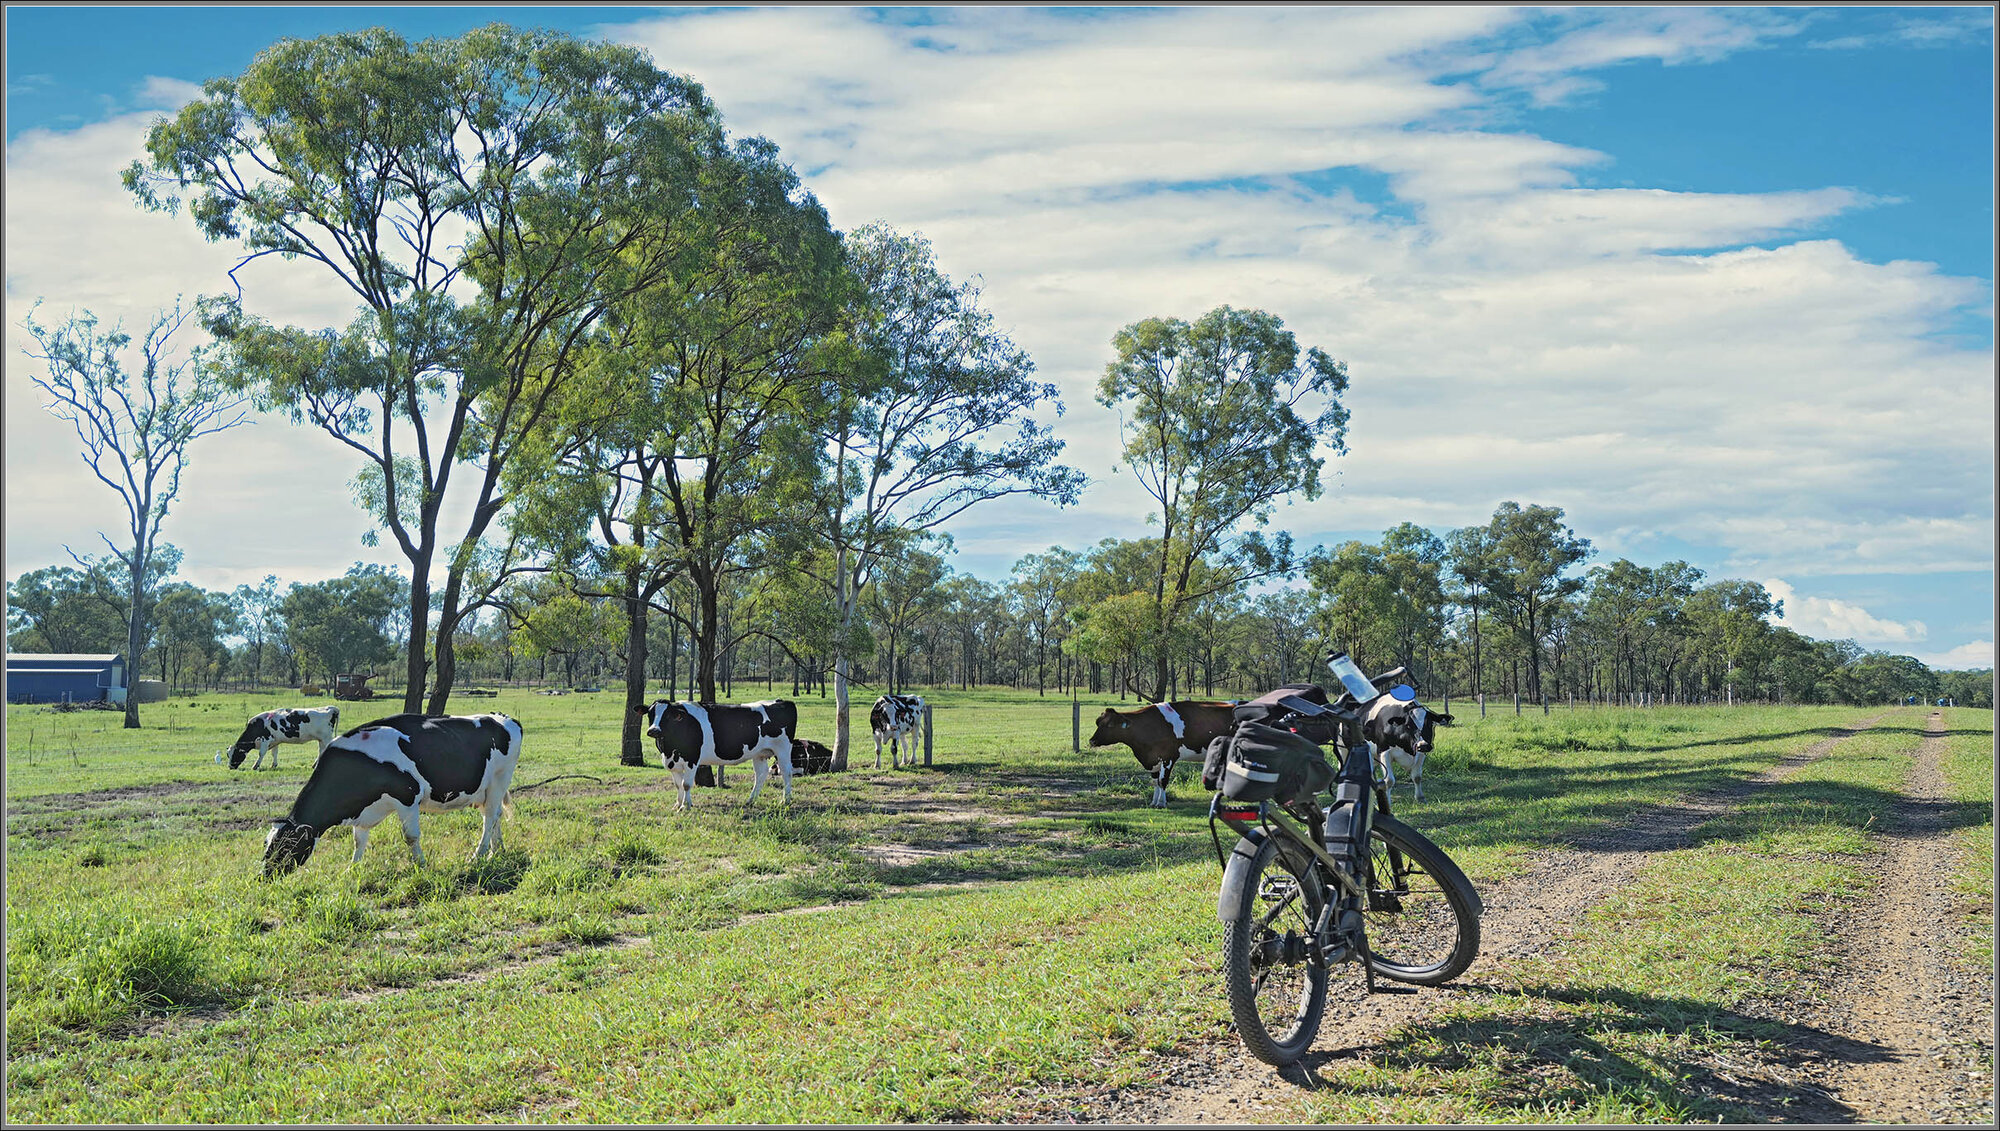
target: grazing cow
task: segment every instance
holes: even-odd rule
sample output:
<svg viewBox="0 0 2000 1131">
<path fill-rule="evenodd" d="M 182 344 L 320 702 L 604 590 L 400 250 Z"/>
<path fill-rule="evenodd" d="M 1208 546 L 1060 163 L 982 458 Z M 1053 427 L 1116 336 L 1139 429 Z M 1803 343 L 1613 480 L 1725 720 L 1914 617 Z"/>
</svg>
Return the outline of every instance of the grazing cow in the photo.
<svg viewBox="0 0 2000 1131">
<path fill-rule="evenodd" d="M 1392 694 L 1382 696 L 1370 705 L 1364 717 L 1363 734 L 1374 746 L 1378 772 L 1392 790 L 1396 783 L 1396 768 L 1401 766 L 1409 770 L 1415 800 L 1422 801 L 1422 777 L 1428 753 L 1433 749 L 1436 726 L 1453 724 L 1453 716 L 1424 707 L 1413 698 L 1399 699 Z"/>
<path fill-rule="evenodd" d="M 216 762 L 221 763 L 226 755 L 230 769 L 238 769 L 252 747 L 257 750 L 257 758 L 252 770 L 261 769 L 266 752 L 270 753 L 273 769 L 277 769 L 275 747 L 287 743 L 317 742 L 322 753 L 338 732 L 339 707 L 330 705 L 319 709 L 282 709 L 264 712 L 251 718 L 234 745 L 216 755 Z"/>
<path fill-rule="evenodd" d="M 870 715 L 871 728 L 877 745 L 877 768 L 880 769 L 880 754 L 885 741 L 890 745 L 893 769 L 903 764 L 915 765 L 918 733 L 926 704 L 922 697 L 885 694 L 876 701 Z M 907 757 L 902 753 L 907 745 Z"/>
<path fill-rule="evenodd" d="M 774 700 L 742 705 L 718 705 L 660 700 L 634 709 L 649 716 L 646 734 L 655 739 L 665 769 L 669 772 L 678 791 L 677 810 L 692 808 L 692 788 L 698 767 L 722 768 L 754 760 L 755 781 L 745 804 L 747 809 L 766 783 L 772 761 L 776 761 L 783 782 L 785 802 L 790 801 L 794 743 L 791 734 L 797 723 L 796 705 L 792 701 Z"/>
<path fill-rule="evenodd" d="M 320 836 L 337 824 L 354 827 L 354 862 L 361 858 L 370 830 L 392 814 L 399 817 L 416 863 L 425 863 L 419 842 L 418 811 L 446 811 L 478 805 L 485 814 L 484 828 L 473 858 L 500 850 L 500 824 L 522 748 L 522 727 L 514 720 L 498 713 L 465 717 L 401 714 L 361 725 L 328 743 L 287 816 L 275 823 L 267 838 L 264 863 L 267 878 L 287 872 L 305 862 Z"/>
<path fill-rule="evenodd" d="M 1176 763 L 1183 757 L 1199 759 L 1212 738 L 1234 733 L 1233 702 L 1177 700 L 1133 708 L 1107 708 L 1098 718 L 1089 744 L 1094 747 L 1123 743 L 1129 746 L 1142 767 L 1154 776 L 1155 786 L 1151 804 L 1154 808 L 1167 805 L 1167 786 Z"/>
</svg>

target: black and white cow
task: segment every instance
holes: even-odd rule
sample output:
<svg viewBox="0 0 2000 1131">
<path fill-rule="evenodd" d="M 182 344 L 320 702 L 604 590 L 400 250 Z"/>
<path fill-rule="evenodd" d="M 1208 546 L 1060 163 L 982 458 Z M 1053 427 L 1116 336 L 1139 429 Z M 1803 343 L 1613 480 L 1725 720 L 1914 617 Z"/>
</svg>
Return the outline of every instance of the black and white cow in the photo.
<svg viewBox="0 0 2000 1131">
<path fill-rule="evenodd" d="M 1370 703 L 1363 720 L 1363 733 L 1373 746 L 1379 774 L 1393 790 L 1397 780 L 1396 770 L 1399 766 L 1409 770 L 1415 800 L 1423 800 L 1422 783 L 1425 762 L 1434 745 L 1436 726 L 1454 723 L 1450 714 L 1433 711 L 1412 698 L 1400 699 L 1389 693 Z"/>
<path fill-rule="evenodd" d="M 264 861 L 266 877 L 283 874 L 306 862 L 320 836 L 334 826 L 354 827 L 354 861 L 361 859 L 370 830 L 391 815 L 399 816 L 414 859 L 420 866 L 425 860 L 419 844 L 419 810 L 444 811 L 476 806 L 484 810 L 484 826 L 474 859 L 501 849 L 501 819 L 522 749 L 521 724 L 504 715 L 436 716 L 402 714 L 360 725 L 328 743 L 286 817 L 276 822 L 267 837 Z"/>
<path fill-rule="evenodd" d="M 1200 759 L 1211 739 L 1234 732 L 1233 702 L 1178 700 L 1132 708 L 1108 708 L 1098 716 L 1089 744 L 1094 747 L 1123 743 L 1129 746 L 1142 767 L 1154 777 L 1155 786 L 1151 806 L 1163 807 L 1168 803 L 1167 786 L 1179 758 Z"/>
<path fill-rule="evenodd" d="M 876 768 L 880 769 L 880 755 L 884 742 L 890 745 L 893 769 L 905 764 L 915 765 L 917 744 L 925 703 L 923 697 L 885 694 L 876 701 L 870 715 L 871 728 L 877 745 Z"/>
<path fill-rule="evenodd" d="M 833 752 L 831 748 L 815 740 L 795 738 L 792 758 L 796 775 L 811 776 L 818 774 L 832 772 Z"/>
<path fill-rule="evenodd" d="M 634 709 L 648 715 L 647 736 L 652 737 L 679 794 L 675 808 L 686 810 L 692 808 L 692 788 L 697 768 L 711 766 L 721 768 L 754 761 L 755 784 L 744 805 L 754 802 L 769 776 L 770 765 L 775 760 L 783 782 L 784 800 L 789 803 L 794 772 L 792 732 L 797 722 L 796 704 L 782 699 L 742 705 L 721 705 L 659 700 Z"/>
<path fill-rule="evenodd" d="M 261 769 L 266 752 L 270 753 L 273 770 L 277 768 L 276 745 L 288 743 L 317 742 L 322 753 L 338 732 L 339 707 L 331 705 L 315 709 L 281 709 L 264 712 L 249 719 L 243 732 L 232 746 L 216 755 L 218 764 L 227 757 L 230 769 L 238 769 L 251 749 L 258 751 L 253 770 Z"/>
</svg>

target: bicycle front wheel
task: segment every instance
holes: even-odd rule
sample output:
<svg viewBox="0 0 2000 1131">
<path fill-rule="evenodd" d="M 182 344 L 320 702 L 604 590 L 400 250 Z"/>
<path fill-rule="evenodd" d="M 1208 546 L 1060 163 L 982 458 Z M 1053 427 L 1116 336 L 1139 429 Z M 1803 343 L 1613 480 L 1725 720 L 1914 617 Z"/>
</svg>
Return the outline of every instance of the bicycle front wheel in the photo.
<svg viewBox="0 0 2000 1131">
<path fill-rule="evenodd" d="M 1274 1066 L 1287 1066 L 1305 1056 L 1317 1034 L 1328 996 L 1328 969 L 1309 957 L 1313 929 L 1326 902 L 1326 892 L 1306 852 L 1270 836 L 1248 861 L 1249 875 L 1237 888 L 1236 917 L 1224 924 L 1224 970 L 1228 999 L 1240 1038 L 1255 1057 Z"/>
<path fill-rule="evenodd" d="M 1462 973 L 1476 957 L 1480 937 L 1478 899 L 1469 881 L 1444 851 L 1419 833 L 1391 817 L 1377 813 L 1370 842 L 1370 892 L 1365 916 L 1371 966 L 1377 973 L 1394 980 L 1429 986 L 1444 984 Z"/>
</svg>

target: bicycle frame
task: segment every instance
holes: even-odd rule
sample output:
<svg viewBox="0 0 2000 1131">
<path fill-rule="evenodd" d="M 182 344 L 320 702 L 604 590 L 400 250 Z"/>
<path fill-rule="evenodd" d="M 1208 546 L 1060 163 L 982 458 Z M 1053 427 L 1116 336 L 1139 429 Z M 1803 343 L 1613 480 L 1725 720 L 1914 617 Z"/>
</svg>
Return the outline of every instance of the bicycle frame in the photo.
<svg viewBox="0 0 2000 1131">
<path fill-rule="evenodd" d="M 1215 840 L 1219 862 L 1227 867 L 1213 823 L 1218 820 L 1255 845 L 1270 834 L 1274 825 L 1286 837 L 1312 853 L 1347 895 L 1358 897 L 1366 894 L 1360 884 L 1314 836 L 1280 806 L 1269 801 L 1251 803 L 1224 800 L 1219 793 L 1211 801 L 1211 833 Z"/>
</svg>

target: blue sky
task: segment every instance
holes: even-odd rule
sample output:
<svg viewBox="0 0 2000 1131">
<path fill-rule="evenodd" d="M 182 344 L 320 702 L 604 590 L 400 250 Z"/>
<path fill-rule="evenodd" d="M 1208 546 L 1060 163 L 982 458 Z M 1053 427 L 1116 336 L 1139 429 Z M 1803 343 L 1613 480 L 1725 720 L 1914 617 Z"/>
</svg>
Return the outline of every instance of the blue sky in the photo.
<svg viewBox="0 0 2000 1131">
<path fill-rule="evenodd" d="M 1139 317 L 1259 305 L 1350 364 L 1354 429 L 1322 500 L 1283 507 L 1277 521 L 1307 542 L 1369 537 L 1406 518 L 1439 530 L 1484 520 L 1502 499 L 1562 506 L 1604 560 L 1685 558 L 1717 577 L 1750 577 L 1786 594 L 1795 627 L 1956 665 L 1991 663 L 1993 634 L 1992 17 L 1991 8 L 846 9 L 8 7 L 8 574 L 39 567 L 115 525 L 108 491 L 77 479 L 73 446 L 36 419 L 13 329 L 35 299 L 139 319 L 177 294 L 215 291 L 230 260 L 166 218 L 139 214 L 115 186 L 149 120 L 278 38 L 385 24 L 417 39 L 497 19 L 628 41 L 705 84 L 735 130 L 776 140 L 843 229 L 877 219 L 927 235 L 954 276 L 980 276 L 989 306 L 1064 393 L 1059 431 L 1093 484 L 1077 509 L 1008 502 L 972 512 L 954 526 L 961 569 L 996 578 L 1023 552 L 1145 533 L 1144 505 L 1116 464 L 1115 419 L 1090 399 L 1115 329 Z M 363 548 L 344 484 L 353 462 L 321 438 L 266 420 L 204 450 L 166 536 L 189 551 L 184 574 L 206 585 L 326 576 L 355 559 L 397 560 Z M 297 321 L 345 322 L 345 308 L 311 280 L 258 266 L 250 299 Z M 243 551 L 242 523 L 274 524 L 302 499 L 315 505 L 313 530 Z"/>
</svg>

